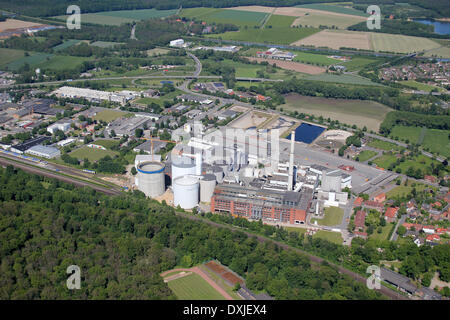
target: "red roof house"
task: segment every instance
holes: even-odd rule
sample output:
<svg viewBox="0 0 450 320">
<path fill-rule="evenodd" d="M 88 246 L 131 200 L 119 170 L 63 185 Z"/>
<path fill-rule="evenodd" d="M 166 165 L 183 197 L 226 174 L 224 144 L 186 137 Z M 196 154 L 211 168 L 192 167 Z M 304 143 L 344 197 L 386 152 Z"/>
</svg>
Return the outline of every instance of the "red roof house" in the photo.
<svg viewBox="0 0 450 320">
<path fill-rule="evenodd" d="M 387 222 L 394 222 L 396 218 L 397 214 L 397 213 L 399 209 L 398 207 L 389 207 L 386 211 L 384 217 Z"/>
</svg>

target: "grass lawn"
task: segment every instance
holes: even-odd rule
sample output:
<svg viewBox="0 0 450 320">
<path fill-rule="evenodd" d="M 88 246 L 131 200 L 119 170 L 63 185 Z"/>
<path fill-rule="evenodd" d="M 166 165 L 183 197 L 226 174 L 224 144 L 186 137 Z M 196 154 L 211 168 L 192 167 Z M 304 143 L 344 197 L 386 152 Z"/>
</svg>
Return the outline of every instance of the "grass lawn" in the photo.
<svg viewBox="0 0 450 320">
<path fill-rule="evenodd" d="M 336 232 L 327 231 L 319 230 L 312 236 L 324 239 L 337 244 L 342 244 L 343 240 L 341 234 Z M 307 230 L 306 228 L 286 227 L 284 228 L 290 232 L 296 232 L 300 234 L 305 234 Z"/>
<path fill-rule="evenodd" d="M 295 62 L 305 63 L 318 64 L 324 66 L 326 66 L 339 63 L 339 60 L 328 58 L 327 55 L 318 54 L 302 52 L 298 51 L 292 51 L 297 55 L 294 59 Z"/>
<path fill-rule="evenodd" d="M 110 149 L 115 146 L 119 145 L 119 141 L 115 140 L 95 140 L 97 141 L 93 142 L 94 144 L 103 146 L 104 147 L 108 149 Z"/>
<path fill-rule="evenodd" d="M 92 43 L 89 45 L 94 46 L 104 48 L 112 47 L 116 45 L 120 45 L 124 43 L 115 42 L 101 41 L 96 41 Z"/>
<path fill-rule="evenodd" d="M 330 208 L 325 208 L 324 212 L 324 216 L 325 215 L 323 219 L 310 219 L 313 224 L 316 220 L 318 225 L 328 226 L 332 226 L 339 225 L 342 221 L 343 216 L 345 211 L 341 208 L 337 207 L 328 207 Z"/>
<path fill-rule="evenodd" d="M 82 147 L 73 151 L 69 154 L 70 156 L 75 157 L 80 160 L 82 160 L 86 158 L 90 160 L 88 161 L 94 162 L 108 155 L 112 157 L 116 155 L 118 153 L 113 151 L 90 148 L 86 146 Z"/>
<path fill-rule="evenodd" d="M 383 168 L 387 168 L 392 164 L 390 163 L 395 163 L 397 159 L 396 156 L 392 155 L 385 154 L 373 160 L 374 163 L 379 167 Z"/>
<path fill-rule="evenodd" d="M 389 223 L 390 224 L 386 224 L 386 226 L 382 227 L 382 232 L 378 234 L 377 227 L 374 231 L 369 237 L 369 239 L 380 240 L 388 240 L 388 238 L 390 231 L 393 227 L 393 225 Z"/>
<path fill-rule="evenodd" d="M 96 120 L 101 120 L 107 122 L 111 122 L 115 120 L 120 117 L 124 116 L 128 113 L 122 111 L 112 110 L 102 110 L 95 115 L 93 119 Z"/>
<path fill-rule="evenodd" d="M 352 57 L 351 61 L 343 62 L 341 64 L 347 68 L 347 71 L 351 71 L 358 70 L 367 65 L 371 63 L 373 63 L 377 61 L 376 59 L 373 59 L 365 57 L 361 57 L 357 56 L 359 57 Z"/>
<path fill-rule="evenodd" d="M 4 48 L 0 48 L 0 68 L 4 69 L 7 65 L 12 63 L 17 60 L 21 60 L 24 56 L 25 51 L 21 50 L 10 49 Z"/>
<path fill-rule="evenodd" d="M 370 150 L 365 150 L 361 152 L 360 153 L 358 156 L 360 162 L 364 162 L 377 155 L 377 152 Z"/>
<path fill-rule="evenodd" d="M 391 131 L 390 136 L 394 137 L 398 137 L 400 140 L 404 140 L 408 139 L 410 144 L 411 143 L 417 143 L 419 139 L 422 128 L 420 127 L 413 127 L 398 125 L 397 125 L 393 127 Z"/>
<path fill-rule="evenodd" d="M 84 62 L 87 61 L 92 60 L 91 58 L 81 57 L 69 56 L 65 56 L 55 55 L 57 56 L 53 56 L 48 60 L 44 62 L 39 64 L 39 68 L 45 69 L 58 70 L 73 69 L 80 65 Z"/>
<path fill-rule="evenodd" d="M 318 116 L 329 117 L 334 120 L 338 120 L 342 123 L 353 125 L 354 124 L 361 128 L 365 126 L 370 130 L 378 131 L 380 125 L 388 112 L 392 110 L 388 107 L 379 103 L 370 101 L 339 99 L 330 99 L 319 97 L 302 96 L 297 94 L 285 95 L 286 104 L 281 106 L 286 110 L 293 111 L 297 111 L 300 113 L 312 114 Z"/>
<path fill-rule="evenodd" d="M 224 300 L 224 297 L 219 293 L 210 285 L 202 278 L 198 275 L 194 273 L 171 281 L 167 283 L 169 287 L 179 300 Z"/>
<path fill-rule="evenodd" d="M 339 75 L 335 74 L 321 73 L 323 74 L 313 75 L 308 75 L 305 79 L 309 80 L 329 82 L 349 84 L 361 85 L 380 86 L 382 86 L 381 85 L 361 76 L 350 74 L 343 74 Z"/>
<path fill-rule="evenodd" d="M 393 143 L 376 139 L 374 139 L 367 144 L 368 146 L 382 150 L 388 151 L 395 150 L 400 150 L 403 148 Z"/>
<path fill-rule="evenodd" d="M 446 157 L 450 157 L 450 140 L 449 138 L 450 130 L 426 129 L 425 136 L 421 145 L 425 148 L 429 148 L 430 152 L 438 153 Z"/>
</svg>

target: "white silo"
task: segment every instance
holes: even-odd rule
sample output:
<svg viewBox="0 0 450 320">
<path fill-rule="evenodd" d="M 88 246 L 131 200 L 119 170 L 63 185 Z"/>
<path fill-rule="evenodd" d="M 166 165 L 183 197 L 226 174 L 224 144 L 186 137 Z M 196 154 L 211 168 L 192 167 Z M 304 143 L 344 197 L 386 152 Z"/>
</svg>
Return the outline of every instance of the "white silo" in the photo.
<svg viewBox="0 0 450 320">
<path fill-rule="evenodd" d="M 164 172 L 165 166 L 163 163 L 150 161 L 146 161 L 141 163 L 137 166 L 138 176 L 138 189 L 143 192 L 146 196 L 151 197 L 156 197 L 162 195 L 165 191 L 165 181 Z"/>
<path fill-rule="evenodd" d="M 210 203 L 213 195 L 216 184 L 216 179 L 215 175 L 211 174 L 205 174 L 201 180 L 200 181 L 200 202 Z"/>
<path fill-rule="evenodd" d="M 176 178 L 181 176 L 188 175 L 195 175 L 196 173 L 196 165 L 191 157 L 176 157 L 172 159 L 172 181 Z"/>
<path fill-rule="evenodd" d="M 177 177 L 172 181 L 172 185 L 174 197 L 174 205 L 175 207 L 179 206 L 184 209 L 191 209 L 197 206 L 199 202 L 199 179 L 193 176 L 186 175 Z"/>
</svg>

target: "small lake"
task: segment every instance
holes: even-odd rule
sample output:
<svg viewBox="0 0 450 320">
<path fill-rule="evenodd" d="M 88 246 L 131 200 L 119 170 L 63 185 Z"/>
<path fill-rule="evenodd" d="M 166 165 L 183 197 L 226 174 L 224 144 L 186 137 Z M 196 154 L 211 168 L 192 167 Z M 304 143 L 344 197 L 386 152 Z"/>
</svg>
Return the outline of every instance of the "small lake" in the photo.
<svg viewBox="0 0 450 320">
<path fill-rule="evenodd" d="M 313 142 L 325 129 L 325 128 L 318 126 L 306 123 L 303 123 L 295 129 L 295 139 L 296 141 L 305 143 L 309 144 Z M 287 139 L 292 139 L 290 133 Z"/>
<path fill-rule="evenodd" d="M 450 22 L 436 21 L 425 19 L 418 19 L 413 21 L 428 25 L 433 25 L 434 27 L 434 31 L 436 34 L 445 35 L 450 34 Z"/>
</svg>

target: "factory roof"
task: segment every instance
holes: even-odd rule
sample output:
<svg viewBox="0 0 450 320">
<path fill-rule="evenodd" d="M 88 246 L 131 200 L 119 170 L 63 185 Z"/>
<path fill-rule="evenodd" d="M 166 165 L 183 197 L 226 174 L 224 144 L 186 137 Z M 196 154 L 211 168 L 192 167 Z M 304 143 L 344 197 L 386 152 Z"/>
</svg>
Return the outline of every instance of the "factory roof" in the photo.
<svg viewBox="0 0 450 320">
<path fill-rule="evenodd" d="M 23 152 L 27 150 L 36 145 L 40 144 L 45 141 L 50 139 L 49 137 L 43 136 L 44 137 L 39 137 L 28 140 L 21 144 L 20 144 L 13 146 L 13 148 Z"/>
</svg>

